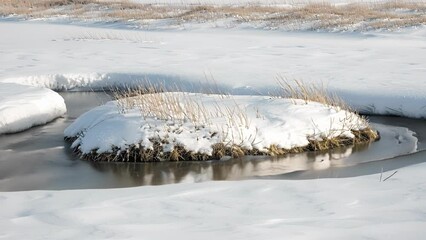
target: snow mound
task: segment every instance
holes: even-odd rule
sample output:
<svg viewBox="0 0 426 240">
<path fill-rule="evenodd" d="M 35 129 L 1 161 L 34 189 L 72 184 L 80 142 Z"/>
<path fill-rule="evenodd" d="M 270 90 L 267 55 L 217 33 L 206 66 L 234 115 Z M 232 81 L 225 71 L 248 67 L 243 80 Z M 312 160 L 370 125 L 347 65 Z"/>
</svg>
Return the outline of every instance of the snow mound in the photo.
<svg viewBox="0 0 426 240">
<path fill-rule="evenodd" d="M 49 89 L 22 85 L 10 83 L 0 83 L 0 134 L 18 132 L 32 127 L 38 125 L 44 124 L 66 113 L 66 106 L 64 100 L 60 95 Z"/>
<path fill-rule="evenodd" d="M 353 130 L 362 130 L 367 128 L 368 124 L 356 114 L 344 110 L 319 103 L 293 99 L 274 98 L 267 96 L 236 96 L 212 95 L 192 93 L 168 93 L 149 94 L 118 101 L 112 101 L 102 106 L 97 107 L 82 115 L 65 130 L 65 137 L 74 140 L 72 147 L 77 149 L 81 154 L 94 154 L 128 152 L 129 148 L 151 150 L 161 147 L 160 152 L 169 153 L 179 148 L 192 153 L 202 154 L 210 156 L 215 154 L 215 146 L 236 146 L 252 152 L 270 154 L 274 152 L 272 148 L 289 150 L 309 145 L 311 141 L 321 141 L 338 137 L 348 139 L 354 139 Z M 132 106 L 122 106 L 127 103 Z M 157 160 L 164 160 L 157 156 Z M 153 104 L 147 103 L 154 100 Z"/>
</svg>

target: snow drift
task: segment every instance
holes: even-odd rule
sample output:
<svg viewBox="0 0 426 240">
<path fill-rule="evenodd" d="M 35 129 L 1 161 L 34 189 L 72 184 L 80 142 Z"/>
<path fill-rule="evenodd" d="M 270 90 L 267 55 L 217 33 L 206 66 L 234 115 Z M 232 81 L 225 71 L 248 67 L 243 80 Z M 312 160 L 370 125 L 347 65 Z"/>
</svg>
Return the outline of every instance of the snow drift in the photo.
<svg viewBox="0 0 426 240">
<path fill-rule="evenodd" d="M 63 98 L 60 95 L 49 89 L 37 87 L 27 86 L 10 83 L 0 83 L 0 134 L 18 132 L 29 128 L 33 126 L 44 124 L 65 114 L 66 108 Z"/>
</svg>

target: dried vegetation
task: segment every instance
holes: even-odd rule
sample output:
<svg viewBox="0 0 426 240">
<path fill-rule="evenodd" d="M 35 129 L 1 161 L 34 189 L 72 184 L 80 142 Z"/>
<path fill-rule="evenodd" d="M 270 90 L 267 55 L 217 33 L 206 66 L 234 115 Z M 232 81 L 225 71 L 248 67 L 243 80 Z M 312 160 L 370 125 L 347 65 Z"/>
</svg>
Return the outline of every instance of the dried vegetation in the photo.
<svg viewBox="0 0 426 240">
<path fill-rule="evenodd" d="M 392 30 L 397 28 L 424 25 L 426 24 L 426 3 L 422 1 L 417 2 L 411 1 L 392 1 L 381 3 L 354 3 L 343 5 L 334 5 L 326 2 L 297 5 L 290 7 L 275 5 L 182 5 L 139 4 L 128 1 L 100 0 L 0 0 L 0 15 L 6 16 L 11 15 L 18 15 L 31 18 L 39 17 L 69 16 L 73 18 L 100 21 L 131 21 L 138 25 L 155 24 L 155 20 L 161 20 L 168 19 L 170 25 L 178 25 L 189 22 L 215 22 L 221 19 L 228 19 L 226 27 L 249 22 L 254 25 L 266 28 L 280 28 L 290 30 L 335 30 L 339 31 L 352 30 L 363 31 L 367 30 L 382 29 Z"/>
</svg>

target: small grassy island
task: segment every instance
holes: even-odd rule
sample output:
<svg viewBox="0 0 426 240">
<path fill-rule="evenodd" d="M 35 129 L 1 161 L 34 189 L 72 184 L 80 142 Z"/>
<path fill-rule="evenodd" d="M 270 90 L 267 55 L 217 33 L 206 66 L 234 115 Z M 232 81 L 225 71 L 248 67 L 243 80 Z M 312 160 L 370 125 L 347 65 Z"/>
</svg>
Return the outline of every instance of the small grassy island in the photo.
<svg viewBox="0 0 426 240">
<path fill-rule="evenodd" d="M 331 97 L 318 87 L 307 87 L 299 83 L 295 87 L 284 83 L 280 85 L 288 97 L 276 96 L 235 96 L 223 94 L 209 94 L 178 92 L 163 92 L 153 88 L 135 90 L 115 93 L 116 100 L 95 108 L 81 116 L 65 130 L 65 139 L 71 141 L 73 150 L 83 159 L 94 161 L 133 162 L 162 161 L 195 161 L 220 159 L 225 156 L 236 158 L 248 155 L 270 155 L 274 156 L 300 152 L 322 150 L 379 140 L 379 134 L 370 127 L 366 119 L 346 107 L 341 101 Z"/>
</svg>

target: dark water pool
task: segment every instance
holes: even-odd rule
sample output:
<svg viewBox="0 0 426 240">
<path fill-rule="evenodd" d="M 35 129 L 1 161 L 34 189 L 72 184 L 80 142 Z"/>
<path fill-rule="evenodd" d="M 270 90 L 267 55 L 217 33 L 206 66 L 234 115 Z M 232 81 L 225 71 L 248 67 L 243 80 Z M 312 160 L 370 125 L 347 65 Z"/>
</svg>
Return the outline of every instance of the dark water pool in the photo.
<svg viewBox="0 0 426 240">
<path fill-rule="evenodd" d="M 7 191 L 59 189 L 105 188 L 127 187 L 145 185 L 154 185 L 185 182 L 195 182 L 215 180 L 237 180 L 251 178 L 299 179 L 321 177 L 349 177 L 380 172 L 382 168 L 387 169 L 394 169 L 426 160 L 424 156 L 426 129 L 425 121 L 421 120 L 392 117 L 370 117 L 371 122 L 382 134 L 382 140 L 372 144 L 320 153 L 302 153 L 279 158 L 267 157 L 249 157 L 238 159 L 204 162 L 128 163 L 91 163 L 79 160 L 69 151 L 69 145 L 63 139 L 63 130 L 77 117 L 88 110 L 109 100 L 110 96 L 106 93 L 80 92 L 61 93 L 67 103 L 68 115 L 43 126 L 36 127 L 20 133 L 0 136 L 0 191 Z M 407 156 L 397 157 L 408 153 L 412 153 Z"/>
</svg>

